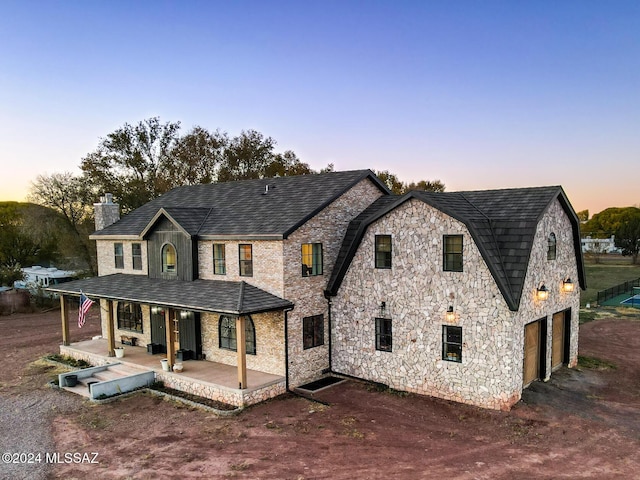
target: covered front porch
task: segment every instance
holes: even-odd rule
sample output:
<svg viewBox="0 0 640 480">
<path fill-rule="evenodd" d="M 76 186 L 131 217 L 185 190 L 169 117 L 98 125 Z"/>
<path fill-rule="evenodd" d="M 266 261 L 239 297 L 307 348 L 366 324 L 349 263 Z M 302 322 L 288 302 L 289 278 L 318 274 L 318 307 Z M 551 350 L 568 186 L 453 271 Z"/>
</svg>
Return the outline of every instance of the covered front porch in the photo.
<svg viewBox="0 0 640 480">
<path fill-rule="evenodd" d="M 59 294 L 61 303 L 62 339 L 61 353 L 87 361 L 96 366 L 119 362 L 154 371 L 156 380 L 161 381 L 168 387 L 237 406 L 252 404 L 285 392 L 287 388 L 286 345 L 284 330 L 284 312 L 293 307 L 292 303 L 244 282 L 201 280 L 188 281 L 153 279 L 138 275 L 117 274 L 80 280 L 59 285 L 48 289 Z M 102 324 L 102 338 L 72 344 L 69 334 L 70 313 L 67 304 L 67 297 L 81 295 L 100 301 Z M 115 350 L 126 338 L 137 341 L 137 345 L 126 345 L 125 358 L 115 358 Z M 173 366 L 179 360 L 184 369 L 184 374 L 173 370 Z M 189 322 L 193 336 L 183 329 L 184 323 Z M 255 330 L 251 315 L 260 317 Z M 253 338 L 245 339 L 246 332 L 253 333 Z M 161 366 L 161 359 L 165 360 L 168 371 Z M 262 327 L 261 335 L 254 334 Z M 131 311 L 137 311 L 137 315 L 129 315 Z M 247 366 L 248 353 L 252 354 Z"/>
<path fill-rule="evenodd" d="M 142 370 L 151 370 L 155 373 L 156 381 L 162 381 L 165 386 L 189 393 L 236 406 L 250 405 L 284 393 L 286 389 L 285 377 L 249 369 L 246 370 L 246 388 L 238 389 L 238 380 L 237 367 L 209 361 L 188 360 L 183 362 L 184 368 L 182 373 L 163 371 L 160 360 L 167 357 L 163 354 L 150 355 L 145 347 L 125 346 L 125 354 L 123 358 L 116 358 L 108 355 L 108 340 L 101 338 L 60 346 L 60 353 L 77 359 L 82 359 L 95 366 L 118 363 Z"/>
</svg>

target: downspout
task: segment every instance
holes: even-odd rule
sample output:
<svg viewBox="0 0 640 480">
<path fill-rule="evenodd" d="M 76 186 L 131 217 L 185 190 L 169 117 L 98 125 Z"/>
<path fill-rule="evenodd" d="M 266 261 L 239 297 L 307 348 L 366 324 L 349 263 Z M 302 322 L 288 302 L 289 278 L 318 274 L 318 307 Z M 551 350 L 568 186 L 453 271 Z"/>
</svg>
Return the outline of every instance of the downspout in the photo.
<svg viewBox="0 0 640 480">
<path fill-rule="evenodd" d="M 331 310 L 332 302 L 331 297 L 327 295 L 328 313 L 328 350 L 329 348 L 328 355 L 328 362 L 329 364 L 328 369 L 329 373 L 333 372 L 332 365 L 332 308 Z"/>
<path fill-rule="evenodd" d="M 284 309 L 284 332 L 285 362 L 285 387 L 287 393 L 289 390 L 289 353 L 288 330 L 288 313 L 294 309 L 292 307 Z"/>
</svg>

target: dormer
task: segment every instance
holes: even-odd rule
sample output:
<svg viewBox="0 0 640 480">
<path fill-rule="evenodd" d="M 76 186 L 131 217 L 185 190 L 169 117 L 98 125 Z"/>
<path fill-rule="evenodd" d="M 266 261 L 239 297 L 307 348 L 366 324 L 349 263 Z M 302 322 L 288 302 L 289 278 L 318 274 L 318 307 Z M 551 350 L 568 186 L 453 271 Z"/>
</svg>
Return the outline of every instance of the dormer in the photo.
<svg viewBox="0 0 640 480">
<path fill-rule="evenodd" d="M 160 208 L 141 233 L 142 238 L 147 242 L 149 277 L 170 280 L 174 279 L 188 281 L 198 279 L 197 244 L 196 234 L 197 229 L 208 213 L 208 209 Z"/>
</svg>

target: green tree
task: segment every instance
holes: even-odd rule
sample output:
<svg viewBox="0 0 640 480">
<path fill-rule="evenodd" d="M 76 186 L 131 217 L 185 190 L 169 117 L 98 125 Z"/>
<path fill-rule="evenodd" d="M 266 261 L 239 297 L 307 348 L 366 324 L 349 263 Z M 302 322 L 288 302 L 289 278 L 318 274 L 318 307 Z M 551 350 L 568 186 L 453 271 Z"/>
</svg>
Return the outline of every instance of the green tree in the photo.
<svg viewBox="0 0 640 480">
<path fill-rule="evenodd" d="M 95 244 L 87 238 L 94 229 L 92 202 L 88 200 L 92 197 L 92 190 L 85 178 L 66 172 L 49 175 L 40 175 L 32 184 L 30 192 L 30 200 L 40 205 L 48 207 L 55 213 L 49 216 L 50 222 L 59 226 L 65 241 L 61 237 L 59 242 L 66 245 L 69 253 L 79 256 L 85 265 L 93 271 L 97 273 L 97 265 L 95 255 Z"/>
<path fill-rule="evenodd" d="M 638 264 L 638 257 L 640 250 L 640 208 L 639 212 L 633 217 L 621 224 L 615 233 L 615 245 L 620 248 L 622 248 L 622 254 L 626 256 L 631 256 L 634 264 Z"/>
<path fill-rule="evenodd" d="M 266 137 L 261 133 L 254 130 L 248 130 L 231 139 L 226 149 L 218 174 L 218 181 L 223 182 L 235 180 L 241 180 L 316 173 L 307 164 L 300 161 L 293 151 L 286 151 L 281 154 L 275 152 L 276 141 L 270 137 Z"/>
<path fill-rule="evenodd" d="M 229 144 L 229 140 L 227 134 L 217 130 L 213 133 L 201 127 L 197 126 L 183 136 L 178 138 L 173 148 L 168 162 L 166 174 L 166 185 L 170 188 L 183 185 L 190 185 L 216 182 L 218 178 L 218 170 L 224 159 L 225 152 Z"/>
<path fill-rule="evenodd" d="M 406 189 L 407 191 L 414 190 L 426 191 L 437 192 L 445 192 L 445 186 L 440 180 L 430 181 L 422 180 L 414 184 L 413 182 L 407 185 Z"/>
<path fill-rule="evenodd" d="M 634 207 L 611 207 L 593 215 L 591 219 L 581 226 L 581 230 L 584 235 L 588 235 L 594 238 L 605 238 L 609 237 L 613 234 L 626 222 L 630 220 L 640 213 L 640 208 Z"/>
<path fill-rule="evenodd" d="M 589 211 L 588 209 L 577 212 L 576 214 L 580 222 L 587 222 L 589 219 Z"/>
<path fill-rule="evenodd" d="M 57 259 L 57 253 L 55 236 L 44 234 L 30 222 L 31 215 L 38 209 L 33 205 L 15 202 L 0 202 L 0 276 L 4 285 L 12 285 L 14 281 L 22 278 L 21 267 L 38 264 L 43 265 L 48 265 Z"/>
<path fill-rule="evenodd" d="M 170 176 L 174 163 L 172 158 L 179 136 L 180 122 L 161 123 L 157 116 L 139 122 L 135 125 L 125 124 L 102 140 L 96 150 L 83 158 L 81 162 L 81 168 L 85 176 L 98 191 L 94 197 L 102 193 L 112 193 L 118 200 L 122 209 L 125 213 L 137 208 L 170 189 L 174 183 Z"/>
<path fill-rule="evenodd" d="M 445 192 L 445 185 L 439 180 L 432 181 L 426 180 L 421 180 L 417 182 L 406 183 L 401 181 L 396 175 L 386 170 L 382 171 L 378 171 L 374 172 L 379 179 L 386 185 L 393 194 L 400 195 L 407 193 L 408 191 L 415 190 L 437 192 Z"/>
</svg>

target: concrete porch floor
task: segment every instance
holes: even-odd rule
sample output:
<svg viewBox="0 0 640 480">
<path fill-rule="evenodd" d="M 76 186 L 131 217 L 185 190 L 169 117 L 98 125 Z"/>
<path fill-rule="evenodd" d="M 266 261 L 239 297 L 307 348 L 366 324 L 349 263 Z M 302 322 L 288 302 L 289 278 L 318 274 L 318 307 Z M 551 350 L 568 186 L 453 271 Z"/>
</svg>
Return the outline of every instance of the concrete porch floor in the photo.
<svg viewBox="0 0 640 480">
<path fill-rule="evenodd" d="M 125 352 L 124 358 L 108 357 L 108 344 L 106 339 L 95 339 L 74 343 L 69 346 L 62 346 L 60 351 L 64 354 L 65 350 L 88 354 L 94 357 L 100 357 L 101 364 L 118 362 L 127 366 L 147 370 L 152 370 L 166 376 L 174 376 L 185 381 L 190 380 L 207 383 L 232 389 L 238 389 L 237 367 L 204 360 L 191 360 L 183 361 L 184 369 L 182 373 L 166 372 L 162 370 L 160 361 L 165 358 L 167 354 L 149 354 L 145 347 L 124 346 Z M 247 390 L 259 389 L 283 381 L 285 377 L 248 369 L 247 370 Z M 116 343 L 116 347 L 123 346 Z"/>
</svg>

